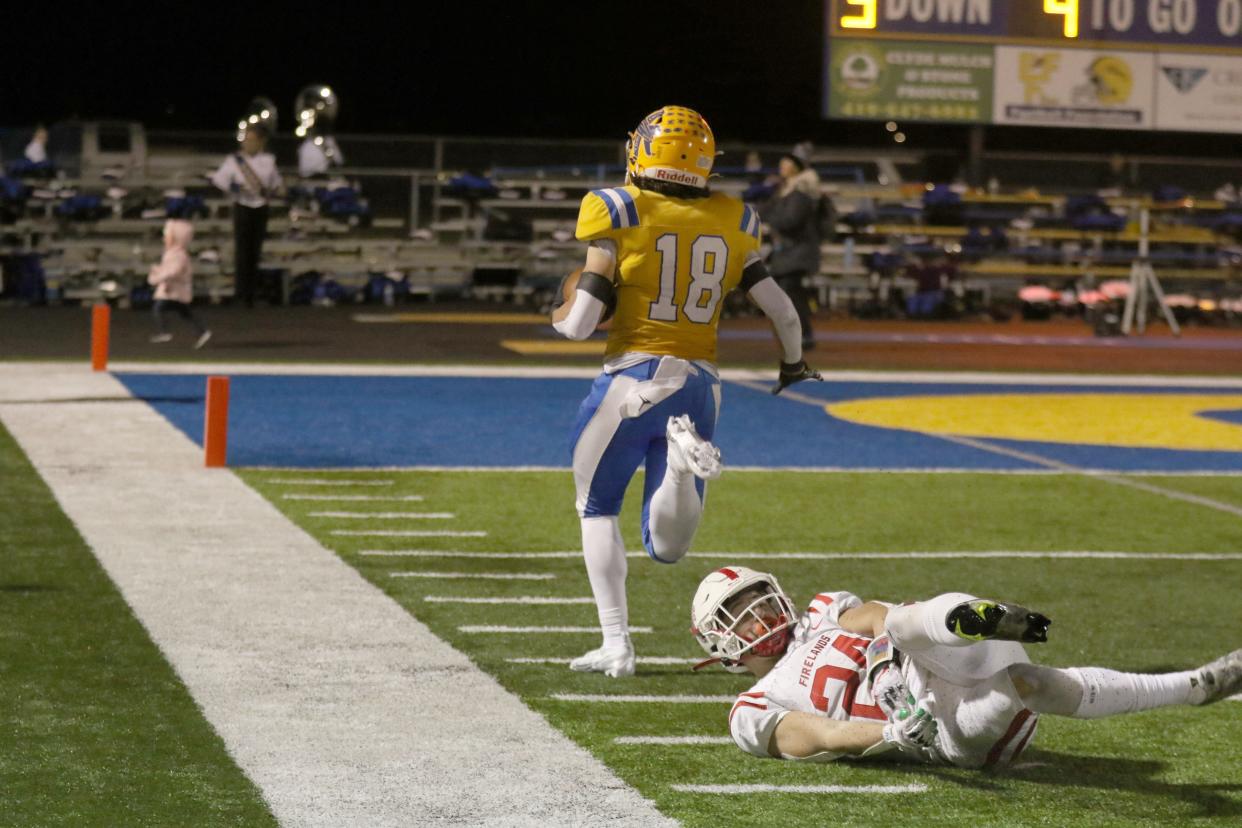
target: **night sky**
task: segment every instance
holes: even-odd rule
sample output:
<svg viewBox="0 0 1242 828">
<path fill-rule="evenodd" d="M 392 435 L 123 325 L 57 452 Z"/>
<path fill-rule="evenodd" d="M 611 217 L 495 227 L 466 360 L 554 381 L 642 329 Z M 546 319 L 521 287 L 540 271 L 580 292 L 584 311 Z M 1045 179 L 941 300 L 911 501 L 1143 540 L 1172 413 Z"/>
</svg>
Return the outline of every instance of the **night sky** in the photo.
<svg viewBox="0 0 1242 828">
<path fill-rule="evenodd" d="M 794 134 L 818 126 L 821 11 L 818 2 L 774 2 L 768 12 L 755 3 L 712 1 L 646 4 L 666 11 L 641 15 L 632 3 L 439 3 L 369 4 L 326 3 L 332 12 L 316 11 L 316 4 L 254 2 L 248 9 L 212 3 L 94 4 L 70 12 L 63 23 L 19 26 L 27 33 L 17 38 L 7 8 L 0 22 L 6 32 L 6 63 L 31 70 L 4 94 L 4 125 L 68 116 L 138 118 L 152 127 L 230 129 L 252 96 L 263 93 L 276 102 L 287 125 L 297 90 L 313 81 L 333 84 L 342 102 L 339 131 L 598 137 L 630 129 L 647 112 L 669 101 L 700 107 L 719 131 L 751 137 Z"/>
<path fill-rule="evenodd" d="M 181 1 L 158 4 L 115 2 L 63 7 L 62 19 L 32 16 L 11 4 L 0 17 L 5 43 L 6 78 L 0 82 L 0 126 L 22 126 L 72 117 L 138 119 L 150 129 L 231 130 L 252 97 L 263 93 L 278 103 L 284 132 L 292 127 L 292 102 L 298 90 L 313 81 L 333 84 L 342 103 L 338 131 L 539 137 L 621 138 L 644 114 L 668 102 L 702 110 L 721 141 L 788 143 L 808 138 L 820 145 L 892 145 L 880 125 L 820 119 L 823 14 L 820 0 L 623 3 L 595 2 L 331 4 L 260 2 L 243 5 Z M 989 147 L 1107 151 L 1229 154 L 1237 141 L 1206 136 L 1113 135 L 1093 130 L 1056 131 L 1004 128 L 988 130 Z M 965 127 L 908 125 L 909 149 L 961 147 L 965 142 Z"/>
</svg>

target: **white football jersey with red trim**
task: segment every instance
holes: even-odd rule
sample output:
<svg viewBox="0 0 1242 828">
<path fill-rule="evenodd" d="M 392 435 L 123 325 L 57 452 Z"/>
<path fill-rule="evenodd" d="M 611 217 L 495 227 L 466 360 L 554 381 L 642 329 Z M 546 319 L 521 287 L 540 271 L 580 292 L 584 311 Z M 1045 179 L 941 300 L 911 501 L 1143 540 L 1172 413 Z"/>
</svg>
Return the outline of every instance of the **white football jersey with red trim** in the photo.
<svg viewBox="0 0 1242 828">
<path fill-rule="evenodd" d="M 847 592 L 830 592 L 816 595 L 801 618 L 785 655 L 766 676 L 738 698 L 730 712 L 730 731 L 739 748 L 757 756 L 769 756 L 768 747 L 772 733 L 785 713 L 795 711 L 825 716 L 834 720 L 884 722 L 885 717 L 865 684 L 865 650 L 871 638 L 848 632 L 839 626 L 840 613 L 863 604 L 859 597 Z"/>
<path fill-rule="evenodd" d="M 885 716 L 872 697 L 865 675 L 865 650 L 871 639 L 840 628 L 840 613 L 863 604 L 859 597 L 849 592 L 827 592 L 816 595 L 799 621 L 796 632 L 784 656 L 765 677 L 737 699 L 730 712 L 730 732 L 739 748 L 756 756 L 767 757 L 772 734 L 786 712 L 802 712 L 838 720 L 885 722 Z M 1035 732 L 1039 717 L 1026 709 L 1006 670 L 1007 665 L 1029 661 L 1021 645 L 1014 642 L 986 641 L 963 647 L 935 647 L 906 659 L 901 670 L 911 693 L 919 700 L 934 692 L 939 733 L 931 757 L 901 750 L 902 758 L 912 761 L 938 761 L 964 767 L 983 767 L 1010 764 L 1017 760 Z M 837 758 L 842 754 L 822 753 L 813 758 L 823 761 Z"/>
</svg>

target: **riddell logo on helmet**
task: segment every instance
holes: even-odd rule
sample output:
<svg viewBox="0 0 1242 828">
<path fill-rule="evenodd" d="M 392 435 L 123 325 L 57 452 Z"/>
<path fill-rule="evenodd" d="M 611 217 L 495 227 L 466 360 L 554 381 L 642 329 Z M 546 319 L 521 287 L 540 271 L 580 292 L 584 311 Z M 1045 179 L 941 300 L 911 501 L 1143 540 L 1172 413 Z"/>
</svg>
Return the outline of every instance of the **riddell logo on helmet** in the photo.
<svg viewBox="0 0 1242 828">
<path fill-rule="evenodd" d="M 674 170 L 659 168 L 651 171 L 655 179 L 694 186 L 699 186 L 701 182 L 701 177 L 691 174 Z"/>
</svg>

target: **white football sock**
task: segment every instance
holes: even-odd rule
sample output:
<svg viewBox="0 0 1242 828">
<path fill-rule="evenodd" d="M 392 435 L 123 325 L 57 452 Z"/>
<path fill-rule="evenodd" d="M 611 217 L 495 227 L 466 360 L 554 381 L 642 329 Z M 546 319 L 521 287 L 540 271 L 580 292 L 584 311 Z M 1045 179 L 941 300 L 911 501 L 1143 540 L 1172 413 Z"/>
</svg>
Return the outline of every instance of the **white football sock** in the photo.
<svg viewBox="0 0 1242 828">
<path fill-rule="evenodd" d="M 703 506 L 696 487 L 697 478 L 691 473 L 676 471 L 668 464 L 661 484 L 653 494 L 649 507 L 648 518 L 648 529 L 653 552 L 660 560 L 672 563 L 680 560 L 688 550 L 701 519 Z"/>
<path fill-rule="evenodd" d="M 617 516 L 585 517 L 581 519 L 582 539 L 585 563 L 597 607 L 605 647 L 623 644 L 628 635 L 628 616 L 625 586 L 627 574 L 627 560 Z"/>
<path fill-rule="evenodd" d="M 915 652 L 927 650 L 936 645 L 943 645 L 955 647 L 967 646 L 976 642 L 956 636 L 946 625 L 947 614 L 955 607 L 976 597 L 965 593 L 946 593 L 931 599 L 904 606 L 889 608 L 885 624 L 894 646 L 900 650 Z"/>
<path fill-rule="evenodd" d="M 1099 718 L 1172 705 L 1191 703 L 1193 671 L 1164 674 L 1138 674 L 1093 667 L 1060 669 L 1025 663 L 1011 665 L 1007 670 L 1021 693 L 1024 704 L 1032 711 L 1079 718 Z"/>
<path fill-rule="evenodd" d="M 1165 674 L 1148 674 L 1126 673 L 1103 668 L 1087 667 L 1083 668 L 1070 668 L 1061 672 L 1067 673 L 1083 687 L 1081 701 L 1072 716 L 1076 718 L 1098 718 L 1190 702 L 1192 687 L 1191 679 L 1196 670 Z"/>
</svg>

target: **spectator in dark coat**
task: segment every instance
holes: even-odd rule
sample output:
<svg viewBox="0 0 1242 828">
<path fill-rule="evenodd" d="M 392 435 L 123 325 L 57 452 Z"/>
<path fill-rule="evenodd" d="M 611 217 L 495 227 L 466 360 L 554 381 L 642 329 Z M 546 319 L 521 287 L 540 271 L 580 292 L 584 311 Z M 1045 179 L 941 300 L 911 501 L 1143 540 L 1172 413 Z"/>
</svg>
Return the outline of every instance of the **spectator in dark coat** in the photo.
<svg viewBox="0 0 1242 828">
<path fill-rule="evenodd" d="M 809 295 L 803 283 L 804 277 L 818 275 L 820 267 L 820 241 L 819 221 L 820 183 L 817 173 L 809 165 L 809 154 L 805 145 L 800 145 L 780 159 L 779 169 L 780 177 L 778 189 L 761 210 L 762 217 L 772 232 L 773 247 L 768 262 L 769 271 L 792 300 L 801 322 L 803 350 L 815 347 Z"/>
<path fill-rule="evenodd" d="M 906 269 L 906 276 L 916 283 L 915 292 L 907 301 L 908 315 L 912 318 L 931 318 L 939 312 L 944 301 L 946 287 L 957 275 L 956 267 L 947 256 L 940 254 L 925 254 L 920 255 L 917 260 L 909 264 Z"/>
</svg>

